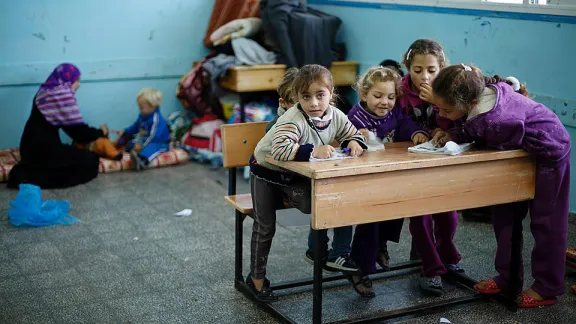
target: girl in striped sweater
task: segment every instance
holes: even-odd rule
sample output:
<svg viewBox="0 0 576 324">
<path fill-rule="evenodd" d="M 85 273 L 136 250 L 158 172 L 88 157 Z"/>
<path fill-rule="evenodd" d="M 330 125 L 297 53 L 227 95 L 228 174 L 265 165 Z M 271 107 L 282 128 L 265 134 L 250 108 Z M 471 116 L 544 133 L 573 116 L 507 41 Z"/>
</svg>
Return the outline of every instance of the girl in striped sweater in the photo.
<svg viewBox="0 0 576 324">
<path fill-rule="evenodd" d="M 311 187 L 310 180 L 285 171 L 265 161 L 267 154 L 280 161 L 309 161 L 310 157 L 321 158 L 329 158 L 335 149 L 329 143 L 335 140 L 343 147 L 350 149 L 350 155 L 355 157 L 361 155 L 366 146 L 364 138 L 341 111 L 330 105 L 334 88 L 332 76 L 328 69 L 318 65 L 306 65 L 299 70 L 294 80 L 292 87 L 298 103 L 283 114 L 257 145 L 254 153 L 250 160 L 251 176 L 251 191 L 254 209 L 254 219 L 251 243 L 250 273 L 245 281 L 258 300 L 271 303 L 277 299 L 270 287 L 270 282 L 265 278 L 267 261 L 276 226 L 276 210 L 280 208 L 284 202 L 306 214 L 311 214 Z M 328 261 L 325 266 L 337 271 L 357 270 L 349 255 L 352 232 L 351 226 L 335 230 L 333 249 L 328 256 Z M 306 254 L 308 258 L 313 258 L 311 252 L 313 245 L 321 242 L 314 242 L 309 238 L 309 250 Z M 327 247 L 328 237 L 324 231 L 325 240 L 321 243 Z"/>
</svg>

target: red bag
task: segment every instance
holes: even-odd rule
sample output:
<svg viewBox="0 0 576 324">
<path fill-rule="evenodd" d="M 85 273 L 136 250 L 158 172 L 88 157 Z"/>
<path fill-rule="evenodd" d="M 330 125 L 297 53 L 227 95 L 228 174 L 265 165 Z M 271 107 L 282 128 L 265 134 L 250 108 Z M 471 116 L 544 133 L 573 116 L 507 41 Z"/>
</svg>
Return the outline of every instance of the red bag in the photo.
<svg viewBox="0 0 576 324">
<path fill-rule="evenodd" d="M 203 65 L 207 60 L 217 55 L 217 53 L 212 53 L 207 56 L 181 79 L 176 94 L 185 108 L 195 113 L 200 116 L 207 114 L 222 114 L 222 109 L 218 100 L 214 100 L 211 92 L 210 85 L 204 76 Z"/>
<path fill-rule="evenodd" d="M 215 115 L 211 114 L 202 117 L 194 118 L 193 125 L 190 130 L 184 137 L 182 143 L 185 145 L 199 149 L 207 149 L 216 152 L 221 152 L 221 145 L 219 140 L 220 134 L 220 127 L 225 123 Z"/>
</svg>

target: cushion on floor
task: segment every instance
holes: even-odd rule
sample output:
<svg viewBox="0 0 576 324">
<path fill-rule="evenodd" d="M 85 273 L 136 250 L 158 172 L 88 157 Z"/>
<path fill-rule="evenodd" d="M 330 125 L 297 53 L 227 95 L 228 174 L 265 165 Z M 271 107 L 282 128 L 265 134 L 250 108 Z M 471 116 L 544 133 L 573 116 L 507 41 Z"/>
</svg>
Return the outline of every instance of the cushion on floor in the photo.
<svg viewBox="0 0 576 324">
<path fill-rule="evenodd" d="M 188 153 L 182 149 L 178 148 L 174 148 L 169 151 L 161 154 L 154 160 L 149 165 L 150 168 L 156 168 L 165 166 L 174 165 L 189 161 Z M 20 159 L 19 149 L 8 149 L 6 150 L 0 150 L 0 182 L 4 182 L 8 180 L 9 173 L 12 168 Z M 120 161 L 116 161 L 100 158 L 99 173 L 109 173 L 132 169 L 132 163 L 128 153 L 124 153 L 124 158 Z"/>
</svg>

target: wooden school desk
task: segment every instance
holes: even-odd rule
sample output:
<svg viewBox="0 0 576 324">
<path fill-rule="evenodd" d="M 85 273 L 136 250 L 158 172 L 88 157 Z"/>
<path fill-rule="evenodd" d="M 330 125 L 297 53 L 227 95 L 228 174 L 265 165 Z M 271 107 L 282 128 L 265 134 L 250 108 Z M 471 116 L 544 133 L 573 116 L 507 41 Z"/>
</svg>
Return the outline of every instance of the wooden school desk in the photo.
<svg viewBox="0 0 576 324">
<path fill-rule="evenodd" d="M 473 149 L 461 155 L 455 156 L 409 153 L 407 149 L 412 143 L 394 143 L 385 145 L 385 151 L 365 152 L 360 158 L 319 162 L 280 162 L 267 157 L 267 162 L 311 179 L 312 191 L 312 224 L 316 237 L 316 242 L 321 242 L 318 230 L 437 213 L 533 199 L 535 190 L 535 164 L 525 151 L 485 151 Z M 484 297 L 476 295 L 455 300 L 446 300 L 383 313 L 368 320 L 386 319 L 432 311 L 476 300 Z M 314 264 L 313 291 L 313 323 L 322 323 L 322 265 L 317 257 Z M 517 274 L 521 250 L 520 219 L 514 226 L 512 250 L 511 275 Z M 459 283 L 471 288 L 475 281 L 465 276 L 451 273 L 459 278 Z M 510 280 L 511 291 L 519 285 L 519 279 L 517 275 Z M 273 309 L 283 321 L 290 322 L 289 317 Z M 313 255 L 321 255 L 322 244 L 317 244 Z M 500 301 L 509 300 L 499 295 Z M 311 283 L 303 280 L 302 285 Z"/>
</svg>

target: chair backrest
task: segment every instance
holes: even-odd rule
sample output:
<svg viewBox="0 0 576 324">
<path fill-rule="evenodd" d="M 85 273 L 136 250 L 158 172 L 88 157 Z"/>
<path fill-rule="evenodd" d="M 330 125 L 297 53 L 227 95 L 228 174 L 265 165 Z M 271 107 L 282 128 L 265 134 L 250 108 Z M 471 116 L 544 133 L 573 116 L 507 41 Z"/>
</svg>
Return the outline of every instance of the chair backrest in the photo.
<svg viewBox="0 0 576 324">
<path fill-rule="evenodd" d="M 269 122 L 253 122 L 249 123 L 231 124 L 221 125 L 221 134 L 223 158 L 223 166 L 226 168 L 232 168 L 246 166 L 248 165 L 250 157 L 254 152 L 255 147 L 260 140 L 266 133 L 266 126 Z"/>
</svg>

